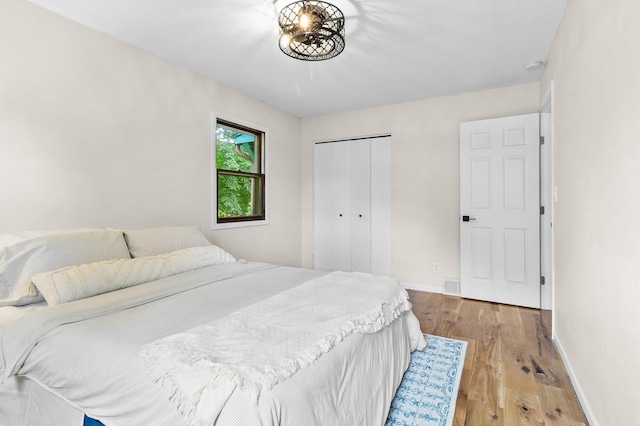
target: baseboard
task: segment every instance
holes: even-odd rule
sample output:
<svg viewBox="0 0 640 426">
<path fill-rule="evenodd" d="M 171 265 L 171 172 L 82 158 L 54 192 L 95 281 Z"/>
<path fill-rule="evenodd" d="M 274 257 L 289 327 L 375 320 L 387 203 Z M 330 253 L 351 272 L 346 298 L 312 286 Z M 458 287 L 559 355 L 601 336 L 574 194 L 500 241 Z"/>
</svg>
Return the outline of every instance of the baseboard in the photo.
<svg viewBox="0 0 640 426">
<path fill-rule="evenodd" d="M 442 287 L 423 284 L 419 284 L 402 282 L 401 284 L 405 289 L 410 290 L 414 290 L 434 293 L 438 293 L 442 294 L 444 292 L 443 291 Z"/>
<path fill-rule="evenodd" d="M 599 426 L 589 406 L 588 401 L 581 388 L 578 380 L 566 355 L 566 354 L 558 337 L 554 332 L 553 337 L 554 344 L 559 353 L 576 394 L 590 426 Z"/>
</svg>

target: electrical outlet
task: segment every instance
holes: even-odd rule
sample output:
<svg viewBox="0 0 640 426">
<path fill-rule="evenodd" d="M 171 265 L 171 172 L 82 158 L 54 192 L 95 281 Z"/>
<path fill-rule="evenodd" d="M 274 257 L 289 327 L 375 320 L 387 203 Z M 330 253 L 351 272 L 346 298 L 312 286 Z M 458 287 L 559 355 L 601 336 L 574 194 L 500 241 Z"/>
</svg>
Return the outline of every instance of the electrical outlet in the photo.
<svg viewBox="0 0 640 426">
<path fill-rule="evenodd" d="M 440 272 L 440 267 L 439 263 L 434 263 L 433 268 L 433 272 L 437 273 Z"/>
</svg>

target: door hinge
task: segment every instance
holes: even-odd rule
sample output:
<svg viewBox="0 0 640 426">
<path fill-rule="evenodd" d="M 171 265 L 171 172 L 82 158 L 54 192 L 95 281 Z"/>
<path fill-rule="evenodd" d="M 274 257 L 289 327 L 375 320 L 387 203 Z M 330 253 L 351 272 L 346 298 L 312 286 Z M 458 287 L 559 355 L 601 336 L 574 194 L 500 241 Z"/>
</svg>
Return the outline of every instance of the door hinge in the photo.
<svg viewBox="0 0 640 426">
<path fill-rule="evenodd" d="M 540 136 L 540 145 L 544 145 L 545 141 L 545 137 L 544 136 Z"/>
<path fill-rule="evenodd" d="M 546 277 L 542 276 L 540 278 L 540 283 L 541 285 L 545 285 L 545 278 Z"/>
<path fill-rule="evenodd" d="M 545 208 L 544 206 L 540 206 L 540 215 L 544 215 L 545 213 Z"/>
</svg>

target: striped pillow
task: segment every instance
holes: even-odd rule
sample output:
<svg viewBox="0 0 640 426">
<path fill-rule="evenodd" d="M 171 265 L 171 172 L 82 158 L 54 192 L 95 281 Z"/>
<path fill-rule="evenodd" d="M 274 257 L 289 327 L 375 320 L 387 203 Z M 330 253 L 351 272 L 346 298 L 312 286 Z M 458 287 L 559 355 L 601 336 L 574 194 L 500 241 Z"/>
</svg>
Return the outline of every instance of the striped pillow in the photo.
<svg viewBox="0 0 640 426">
<path fill-rule="evenodd" d="M 57 270 L 40 274 L 33 277 L 32 282 L 44 297 L 49 306 L 81 299 L 116 290 L 129 287 L 208 266 L 235 262 L 233 256 L 215 245 L 209 246 L 188 248 L 160 255 L 128 259 L 122 259 L 97 262 L 62 268 Z"/>
</svg>

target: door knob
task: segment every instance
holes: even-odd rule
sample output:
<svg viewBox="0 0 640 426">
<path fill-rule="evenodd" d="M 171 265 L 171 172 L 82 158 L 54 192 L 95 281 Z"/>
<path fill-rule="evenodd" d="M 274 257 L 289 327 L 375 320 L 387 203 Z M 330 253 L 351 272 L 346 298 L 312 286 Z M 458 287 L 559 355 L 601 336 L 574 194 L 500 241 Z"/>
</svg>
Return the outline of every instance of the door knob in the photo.
<svg viewBox="0 0 640 426">
<path fill-rule="evenodd" d="M 475 221 L 476 219 L 476 218 L 468 216 L 469 215 L 464 215 L 466 216 L 462 216 L 462 221 L 464 222 Z"/>
</svg>

